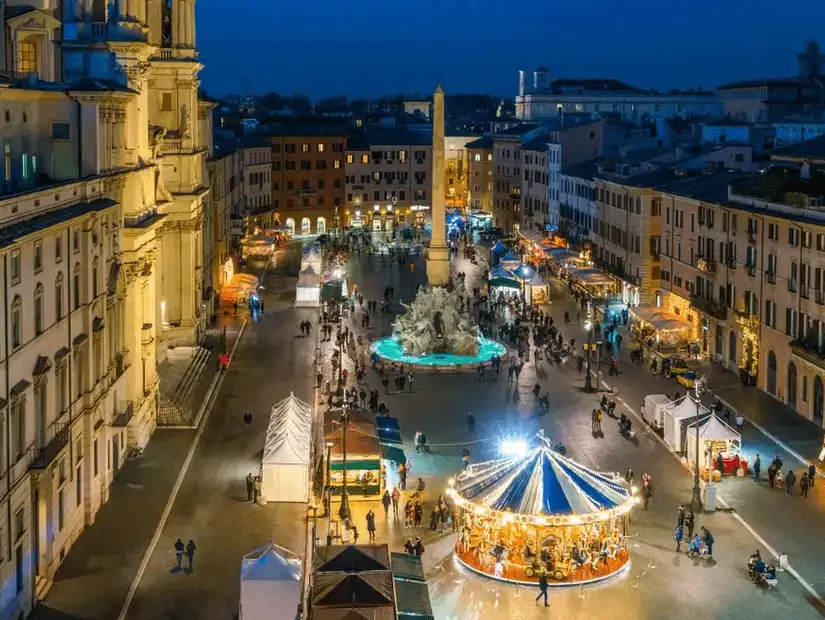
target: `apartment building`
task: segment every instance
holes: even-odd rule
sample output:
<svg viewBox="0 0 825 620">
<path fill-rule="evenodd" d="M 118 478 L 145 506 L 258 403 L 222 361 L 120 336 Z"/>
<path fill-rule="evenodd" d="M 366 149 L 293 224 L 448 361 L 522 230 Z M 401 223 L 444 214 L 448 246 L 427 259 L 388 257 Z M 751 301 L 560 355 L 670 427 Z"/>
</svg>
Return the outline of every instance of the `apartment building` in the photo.
<svg viewBox="0 0 825 620">
<path fill-rule="evenodd" d="M 204 212 L 203 241 L 205 276 L 205 295 L 212 301 L 224 284 L 230 280 L 236 268 L 230 255 L 239 250 L 240 236 L 234 237 L 232 233 L 232 217 L 242 218 L 245 203 L 244 190 L 244 151 L 228 144 L 216 147 L 208 163 L 208 172 L 211 185 L 210 200 L 211 208 Z"/>
<path fill-rule="evenodd" d="M 561 213 L 561 181 L 563 168 L 576 165 L 599 157 L 603 154 L 604 144 L 604 121 L 594 119 L 591 114 L 562 114 L 559 118 L 546 120 L 541 124 L 548 129 L 548 194 L 549 210 L 548 217 L 551 227 L 559 228 Z"/>
<path fill-rule="evenodd" d="M 272 199 L 273 182 L 271 178 L 273 169 L 272 154 L 272 147 L 268 144 L 261 144 L 247 143 L 242 147 L 245 217 L 245 230 L 250 232 L 256 228 L 266 229 L 276 227 L 278 222 Z"/>
<path fill-rule="evenodd" d="M 445 137 L 445 168 L 446 172 L 445 187 L 445 198 L 447 207 L 464 209 L 468 207 L 469 193 L 469 154 L 466 145 L 480 137 L 476 135 L 459 135 L 451 133 Z"/>
<path fill-rule="evenodd" d="M 597 217 L 596 202 L 596 176 L 598 172 L 598 166 L 597 159 L 564 168 L 559 174 L 558 187 L 559 218 L 557 224 L 557 233 L 568 240 L 575 247 L 581 247 L 591 242 L 591 235 L 594 230 L 594 223 Z"/>
<path fill-rule="evenodd" d="M 492 214 L 495 204 L 493 171 L 494 173 L 493 141 L 492 137 L 488 135 L 467 143 L 466 148 L 468 153 L 469 167 L 468 182 L 469 194 L 468 199 L 470 208 L 476 211 L 480 210 Z"/>
<path fill-rule="evenodd" d="M 523 124 L 492 134 L 494 171 L 493 176 L 494 189 L 493 194 L 493 225 L 509 233 L 520 230 L 522 219 L 522 155 L 521 151 L 522 143 L 538 137 L 544 133 L 537 124 Z"/>
<path fill-rule="evenodd" d="M 347 140 L 347 135 L 329 127 L 292 125 L 275 127 L 271 135 L 272 183 L 271 198 L 277 220 L 281 226 L 297 234 L 323 234 L 332 229 L 342 225 L 340 210 L 343 209 L 345 193 L 345 156 Z"/>
<path fill-rule="evenodd" d="M 146 445 L 157 423 L 157 361 L 172 344 L 193 343 L 204 320 L 203 212 L 209 196 L 205 158 L 211 149 L 210 102 L 198 100 L 193 1 L 173 0 L 167 4 L 136 0 L 124 12 L 72 1 L 62 3 L 60 11 L 14 2 L 3 15 L 0 91 L 0 206 L 2 299 L 0 307 L 6 332 L 0 343 L 0 556 L 0 618 L 25 617 L 50 585 L 55 573 L 85 526 L 92 524 L 130 447 Z"/>
<path fill-rule="evenodd" d="M 521 186 L 522 210 L 522 217 L 521 226 L 523 230 L 544 231 L 549 221 L 549 185 L 548 152 L 550 147 L 547 137 L 539 137 L 522 144 L 521 151 L 523 175 Z"/>
<path fill-rule="evenodd" d="M 346 157 L 346 205 L 343 222 L 345 226 L 363 227 L 376 231 L 390 231 L 395 223 L 406 223 L 422 226 L 429 221 L 433 189 L 432 166 L 432 134 L 423 132 L 376 130 L 350 137 Z"/>
</svg>

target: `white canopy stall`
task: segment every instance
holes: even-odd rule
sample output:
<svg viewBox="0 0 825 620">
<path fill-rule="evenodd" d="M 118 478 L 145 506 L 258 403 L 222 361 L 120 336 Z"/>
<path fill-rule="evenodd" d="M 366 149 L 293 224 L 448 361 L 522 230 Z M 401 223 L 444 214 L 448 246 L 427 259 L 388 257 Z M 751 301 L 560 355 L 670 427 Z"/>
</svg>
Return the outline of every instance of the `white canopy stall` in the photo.
<svg viewBox="0 0 825 620">
<path fill-rule="evenodd" d="M 320 273 L 312 264 L 306 264 L 308 265 L 299 272 L 298 281 L 296 287 L 296 296 L 295 305 L 316 307 L 320 305 L 321 278 Z"/>
<path fill-rule="evenodd" d="M 667 444 L 676 451 L 680 453 L 683 449 L 683 442 L 682 421 L 697 417 L 697 403 L 691 396 L 685 396 L 677 401 L 675 401 L 669 406 L 664 408 L 664 439 Z M 700 417 L 710 413 L 708 409 L 699 403 L 699 410 L 698 414 Z"/>
<path fill-rule="evenodd" d="M 300 617 L 299 609 L 301 600 L 302 561 L 298 555 L 271 543 L 244 556 L 242 562 L 240 579 L 241 583 L 239 620 L 295 620 Z"/>
<path fill-rule="evenodd" d="M 727 459 L 729 455 L 739 453 L 741 446 L 741 435 L 714 414 L 710 414 L 700 419 L 698 426 L 700 446 L 699 464 L 703 468 L 712 466 L 712 461 L 718 453 L 722 453 Z M 686 450 L 687 458 L 690 463 L 696 463 L 696 444 L 697 424 L 694 422 L 688 426 L 686 433 Z"/>
<path fill-rule="evenodd" d="M 262 499 L 267 502 L 307 502 L 309 498 L 309 472 L 311 437 L 311 407 L 291 394 L 288 398 L 273 406 L 266 438 L 262 461 Z"/>
<path fill-rule="evenodd" d="M 656 428 L 661 428 L 664 426 L 665 412 L 664 410 L 673 403 L 669 396 L 662 394 L 646 395 L 642 409 L 642 417 Z"/>
<path fill-rule="evenodd" d="M 322 255 L 320 247 L 318 244 L 310 244 L 303 249 L 302 253 L 301 268 L 302 270 L 311 265 L 319 274 L 322 270 Z"/>
</svg>

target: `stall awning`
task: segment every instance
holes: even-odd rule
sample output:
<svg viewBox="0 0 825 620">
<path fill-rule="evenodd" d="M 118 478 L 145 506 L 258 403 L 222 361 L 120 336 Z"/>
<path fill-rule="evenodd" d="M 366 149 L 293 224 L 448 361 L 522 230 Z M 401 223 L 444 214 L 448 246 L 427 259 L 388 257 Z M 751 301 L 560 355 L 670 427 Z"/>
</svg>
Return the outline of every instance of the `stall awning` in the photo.
<svg viewBox="0 0 825 620">
<path fill-rule="evenodd" d="M 380 470 L 380 462 L 377 460 L 368 459 L 370 460 L 348 460 L 346 466 L 346 471 L 375 470 Z M 330 465 L 330 469 L 334 471 L 343 471 L 343 461 L 333 461 Z"/>
<path fill-rule="evenodd" d="M 502 287 L 516 289 L 520 289 L 521 285 L 518 281 L 506 278 L 498 277 L 499 278 L 494 278 L 488 281 L 488 285 L 491 287 Z"/>
<path fill-rule="evenodd" d="M 639 306 L 641 307 L 630 308 L 629 312 L 638 319 L 647 323 L 659 330 L 689 330 L 693 328 L 693 324 L 683 318 L 676 315 L 663 312 L 661 308 L 646 306 Z"/>
<path fill-rule="evenodd" d="M 607 285 L 613 283 L 613 279 L 597 270 L 593 269 L 576 269 L 571 272 L 571 275 L 586 285 Z"/>
<path fill-rule="evenodd" d="M 382 458 L 390 461 L 396 464 L 402 464 L 406 463 L 406 456 L 402 449 L 391 445 L 382 444 L 381 447 Z"/>
<path fill-rule="evenodd" d="M 424 582 L 411 580 L 400 578 L 394 578 L 396 598 L 397 612 L 398 618 L 417 618 L 425 620 L 434 618 L 429 596 L 428 585 Z"/>
<path fill-rule="evenodd" d="M 380 427 L 377 428 L 377 433 L 379 442 L 383 443 L 402 444 L 403 442 L 401 438 L 399 429 L 388 426 Z"/>
</svg>

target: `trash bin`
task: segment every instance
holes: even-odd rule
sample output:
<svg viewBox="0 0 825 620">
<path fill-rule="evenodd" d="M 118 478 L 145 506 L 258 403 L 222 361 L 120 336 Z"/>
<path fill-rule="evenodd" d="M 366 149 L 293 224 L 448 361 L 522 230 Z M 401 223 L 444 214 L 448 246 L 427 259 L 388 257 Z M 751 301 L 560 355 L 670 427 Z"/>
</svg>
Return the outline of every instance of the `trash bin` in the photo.
<svg viewBox="0 0 825 620">
<path fill-rule="evenodd" d="M 714 512 L 716 508 L 717 485 L 712 482 L 708 482 L 704 488 L 704 497 L 703 504 L 705 512 Z"/>
</svg>

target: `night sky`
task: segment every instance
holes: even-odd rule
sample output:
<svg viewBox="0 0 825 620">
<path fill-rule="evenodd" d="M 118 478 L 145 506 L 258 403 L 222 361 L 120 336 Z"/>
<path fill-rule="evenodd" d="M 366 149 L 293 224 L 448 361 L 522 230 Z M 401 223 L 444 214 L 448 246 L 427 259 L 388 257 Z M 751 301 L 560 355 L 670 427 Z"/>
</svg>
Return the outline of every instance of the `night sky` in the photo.
<svg viewBox="0 0 825 620">
<path fill-rule="evenodd" d="M 547 66 L 551 77 L 615 77 L 642 88 L 713 87 L 731 80 L 796 74 L 796 54 L 823 32 L 825 0 L 804 0 L 790 4 L 768 0 L 635 0 L 629 3 L 612 0 L 248 0 L 197 0 L 197 39 L 205 69 L 202 74 L 203 85 L 214 94 L 275 91 L 284 94 L 303 92 L 314 98 L 340 94 L 350 97 L 372 97 L 399 92 L 430 92 L 439 79 L 448 93 L 475 92 L 512 96 L 517 92 L 517 69 Z M 819 42 L 825 49 L 825 35 Z"/>
</svg>

